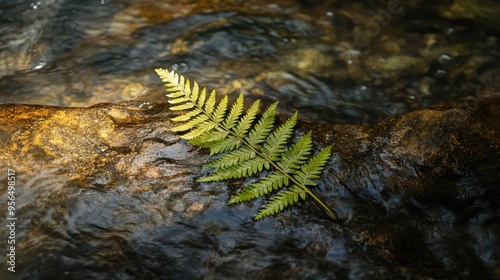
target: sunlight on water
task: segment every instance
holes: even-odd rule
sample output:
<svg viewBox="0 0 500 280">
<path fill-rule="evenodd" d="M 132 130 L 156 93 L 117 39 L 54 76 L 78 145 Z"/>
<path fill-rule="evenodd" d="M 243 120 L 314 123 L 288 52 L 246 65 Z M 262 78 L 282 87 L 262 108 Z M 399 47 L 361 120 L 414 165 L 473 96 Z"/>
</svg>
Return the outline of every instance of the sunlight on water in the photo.
<svg viewBox="0 0 500 280">
<path fill-rule="evenodd" d="M 59 168 L 44 169 L 37 159 L 43 155 L 42 145 L 29 150 L 35 165 L 19 171 L 23 192 L 17 201 L 22 216 L 18 262 L 23 265 L 20 279 L 37 279 L 78 274 L 83 279 L 429 279 L 500 278 L 499 263 L 498 191 L 475 182 L 477 174 L 462 174 L 460 161 L 453 166 L 458 172 L 438 178 L 438 194 L 426 196 L 429 185 L 412 186 L 416 179 L 439 172 L 423 164 L 411 164 L 382 149 L 396 137 L 405 138 L 406 134 L 374 139 L 366 138 L 376 126 L 345 129 L 361 147 L 349 158 L 334 157 L 327 174 L 330 181 L 316 188 L 347 217 L 345 224 L 333 224 L 314 213 L 314 205 L 293 208 L 280 216 L 254 223 L 248 213 L 256 213 L 261 202 L 229 208 L 225 205 L 235 183 L 194 184 L 204 159 L 196 149 L 174 139 L 148 138 L 144 146 L 110 146 L 113 155 L 137 150 L 145 156 L 130 159 L 125 154 L 118 165 L 109 167 L 103 158 L 101 170 L 123 171 L 124 177 L 105 173 L 85 177 L 82 172 L 64 169 L 85 158 L 78 142 L 89 135 L 75 135 L 70 127 L 82 125 L 81 119 L 72 119 L 72 123 L 63 118 L 57 131 L 52 126 L 44 128 L 47 135 L 64 134 L 73 144 Z M 435 9 L 423 2 L 405 1 L 398 14 L 384 1 L 236 1 L 88 1 L 64 0 L 17 1 L 0 1 L 0 103 L 34 104 L 70 107 L 85 107 L 101 103 L 140 100 L 123 111 L 111 108 L 105 113 L 112 117 L 107 126 L 109 132 L 131 115 L 152 109 L 143 119 L 163 118 L 155 102 L 165 100 L 163 86 L 153 70 L 160 67 L 177 71 L 231 99 L 241 92 L 250 100 L 261 98 L 266 105 L 279 99 L 283 114 L 299 111 L 302 119 L 314 122 L 318 131 L 329 124 L 375 124 L 390 116 L 406 113 L 448 100 L 474 100 L 499 96 L 500 38 L 487 19 L 466 14 L 461 0 L 450 7 L 438 2 Z M 461 177 L 456 194 L 440 185 Z M 65 146 L 52 140 L 53 150 Z M 7 194 L 2 185 L 0 196 L 4 202 Z M 0 140 L 11 138 L 0 130 Z M 392 181 L 403 173 L 404 182 Z M 1 173 L 0 182 L 7 182 L 6 174 Z M 341 171 L 357 164 L 348 174 Z M 0 229 L 1 236 L 8 234 L 6 227 Z M 124 144 L 130 135 L 122 133 Z M 99 139 L 109 137 L 103 132 Z"/>
<path fill-rule="evenodd" d="M 411 29 L 414 23 L 401 16 L 393 16 L 390 23 L 364 48 L 358 48 L 353 40 L 352 27 L 373 21 L 372 17 L 362 18 L 365 10 L 357 6 L 335 5 L 327 9 L 308 7 L 298 8 L 297 4 L 269 4 L 270 11 L 263 8 L 259 16 L 243 14 L 247 6 L 229 2 L 193 6 L 171 3 L 146 2 L 138 4 L 128 1 L 116 2 L 94 1 L 84 4 L 72 0 L 60 1 L 46 0 L 5 6 L 0 13 L 6 23 L 1 30 L 0 65 L 0 103 L 23 103 L 66 106 L 87 106 L 102 102 L 116 102 L 132 99 L 157 100 L 163 98 L 161 86 L 152 69 L 159 67 L 174 69 L 211 88 L 217 89 L 220 95 L 243 92 L 251 98 L 264 97 L 269 103 L 278 99 L 287 106 L 287 114 L 300 109 L 304 118 L 319 121 L 350 123 L 374 123 L 390 115 L 402 113 L 424 107 L 439 101 L 460 97 L 497 95 L 491 83 L 484 87 L 475 77 L 456 79 L 461 71 L 472 71 L 491 59 L 463 46 L 470 41 L 468 32 L 423 34 L 417 33 L 401 34 L 401 28 Z M 473 69 L 461 68 L 451 69 L 458 57 L 476 56 L 478 61 L 468 63 Z M 402 37 L 411 40 L 416 36 L 422 37 L 422 50 L 418 51 L 403 41 L 390 41 L 392 37 Z M 129 84 L 141 84 L 142 90 L 131 94 L 127 91 Z M 486 66 L 484 74 L 496 77 L 496 73 Z M 497 48 L 498 41 L 489 40 L 489 49 Z M 450 41 L 452 37 L 460 42 L 456 45 Z"/>
</svg>

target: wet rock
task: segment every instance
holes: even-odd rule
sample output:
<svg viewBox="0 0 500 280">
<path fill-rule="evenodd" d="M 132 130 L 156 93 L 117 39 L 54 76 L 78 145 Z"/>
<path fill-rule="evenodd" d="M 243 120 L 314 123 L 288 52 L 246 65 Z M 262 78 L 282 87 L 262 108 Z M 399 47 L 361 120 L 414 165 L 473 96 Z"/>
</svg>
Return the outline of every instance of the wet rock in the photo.
<svg viewBox="0 0 500 280">
<path fill-rule="evenodd" d="M 153 69 L 159 67 L 173 69 L 206 86 L 217 89 L 219 94 L 235 98 L 241 91 L 250 98 L 263 98 L 270 102 L 280 100 L 289 114 L 298 109 L 312 121 L 363 124 L 374 124 L 388 116 L 427 107 L 437 102 L 460 98 L 498 97 L 497 83 L 483 80 L 497 81 L 500 74 L 498 33 L 490 25 L 455 19 L 465 17 L 451 11 L 452 3 L 434 3 L 428 0 L 401 2 L 403 12 L 392 14 L 387 4 L 394 1 L 345 2 L 333 1 L 190 1 L 95 1 L 90 5 L 73 0 L 55 2 L 47 0 L 34 3 L 4 4 L 0 12 L 7 19 L 0 38 L 0 103 L 22 103 L 61 106 L 88 106 L 104 102 L 118 102 L 133 99 L 157 101 L 164 96 Z M 369 41 L 365 47 L 356 43 L 359 29 L 367 34 Z M 382 22 L 378 15 L 390 13 L 390 21 Z M 455 1 L 457 5 L 465 6 L 465 1 Z M 370 32 L 367 27 L 376 28 Z"/>
<path fill-rule="evenodd" d="M 84 182 L 76 183 L 81 179 L 87 180 L 94 177 L 109 178 L 105 181 L 144 174 L 151 179 L 160 176 L 165 176 L 165 172 L 175 174 L 172 170 L 157 170 L 144 164 L 152 164 L 151 160 L 167 161 L 173 164 L 178 160 L 182 161 L 187 160 L 182 158 L 160 159 L 165 151 L 157 150 L 158 145 L 163 146 L 175 137 L 167 132 L 170 114 L 161 105 L 155 105 L 145 102 L 137 102 L 118 105 L 101 105 L 87 109 L 83 108 L 65 109 L 53 107 L 5 106 L 2 111 L 2 120 L 11 120 L 11 124 L 1 132 L 6 150 L 4 157 L 12 167 L 18 162 L 36 162 L 36 164 L 26 166 L 26 172 L 34 172 L 43 169 L 49 170 L 55 168 L 69 175 L 69 179 L 79 186 L 86 186 Z M 139 151 L 150 150 L 157 152 L 159 158 L 152 157 L 148 159 L 149 155 L 135 157 L 133 150 Z M 139 138 L 144 138 L 144 146 L 137 143 Z M 108 172 L 119 172 L 114 175 Z M 26 130 L 27 125 L 32 128 Z M 94 182 L 90 184 L 102 185 Z"/>
<path fill-rule="evenodd" d="M 228 207 L 224 202 L 245 182 L 235 181 L 201 184 L 194 181 L 206 172 L 201 166 L 207 157 L 206 152 L 188 145 L 169 131 L 171 113 L 163 103 L 134 102 L 102 104 L 87 108 L 69 108 L 17 105 L 0 105 L 0 163 L 16 172 L 16 279 L 41 279 L 63 275 L 68 278 L 75 276 L 97 279 L 123 278 L 149 278 L 268 279 L 286 276 L 292 279 L 317 278 L 499 279 L 500 273 L 497 268 L 500 260 L 499 232 L 500 166 L 500 100 L 490 100 L 448 103 L 390 118 L 372 126 L 314 124 L 302 122 L 299 129 L 314 131 L 317 146 L 333 144 L 334 153 L 315 192 L 347 218 L 345 224 L 338 224 L 324 218 L 311 203 L 305 202 L 279 215 L 257 222 L 250 221 L 260 202 Z M 0 183 L 7 186 L 7 173 L 1 172 Z M 7 201 L 6 187 L 0 193 L 1 201 Z M 0 236 L 8 236 L 7 227 L 0 227 Z M 0 271 L 7 271 L 7 262 L 1 262 Z"/>
<path fill-rule="evenodd" d="M 372 127 L 357 128 L 347 133 L 340 129 L 333 138 L 337 154 L 328 172 L 335 179 L 328 184 L 339 184 L 345 187 L 346 195 L 342 198 L 331 198 L 345 205 L 346 212 L 353 217 L 352 224 L 371 248 L 386 259 L 427 266 L 417 259 L 426 259 L 447 270 L 459 272 L 459 278 L 480 277 L 496 279 L 500 276 L 495 266 L 498 262 L 497 257 L 500 251 L 498 239 L 492 237 L 500 228 L 498 206 L 500 195 L 498 184 L 500 177 L 500 135 L 498 131 L 500 102 L 496 99 L 492 102 L 458 102 L 445 105 L 440 105 L 387 119 Z"/>
</svg>

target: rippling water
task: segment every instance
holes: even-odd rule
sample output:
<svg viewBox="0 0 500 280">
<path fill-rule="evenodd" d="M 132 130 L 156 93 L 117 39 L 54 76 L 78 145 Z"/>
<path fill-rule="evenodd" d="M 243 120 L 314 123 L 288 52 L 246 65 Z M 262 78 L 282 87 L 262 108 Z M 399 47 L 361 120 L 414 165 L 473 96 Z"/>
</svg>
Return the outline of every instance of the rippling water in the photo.
<svg viewBox="0 0 500 280">
<path fill-rule="evenodd" d="M 406 13 L 392 16 L 392 20 L 367 46 L 359 47 L 356 43 L 356 29 L 374 21 L 370 11 L 384 10 L 384 6 L 331 3 L 316 4 L 281 1 L 271 3 L 256 1 L 176 2 L 104 1 L 44 0 L 30 2 L 2 1 L 0 15 L 2 22 L 0 29 L 0 102 L 69 106 L 86 106 L 102 102 L 114 102 L 132 99 L 160 100 L 164 98 L 161 85 L 153 70 L 156 66 L 174 69 L 222 94 L 234 96 L 242 90 L 250 99 L 263 98 L 268 101 L 280 100 L 288 114 L 299 109 L 305 119 L 346 123 L 374 123 L 390 115 L 407 112 L 441 101 L 455 98 L 497 96 L 499 42 L 493 31 L 470 22 L 466 25 L 457 21 L 450 24 L 427 10 L 428 16 L 436 18 L 425 21 L 417 16 L 418 10 L 406 3 Z"/>
<path fill-rule="evenodd" d="M 163 100 L 164 89 L 152 69 L 159 67 L 174 69 L 199 82 L 233 98 L 240 90 L 250 99 L 262 98 L 268 103 L 279 99 L 286 114 L 300 109 L 302 118 L 320 122 L 371 124 L 392 115 L 408 112 L 445 100 L 465 98 L 472 99 L 498 96 L 499 58 L 499 40 L 496 32 L 471 21 L 447 21 L 431 12 L 428 19 L 415 13 L 398 16 L 365 48 L 355 46 L 353 29 L 369 23 L 371 10 L 378 11 L 382 7 L 352 3 L 293 1 L 216 1 L 208 3 L 156 1 L 62 0 L 16 1 L 2 0 L 0 6 L 0 103 L 21 103 L 64 106 L 82 106 L 133 99 Z M 57 170 L 46 170 L 33 178 L 20 178 L 26 185 L 26 195 L 20 198 L 24 218 L 22 226 L 29 227 L 30 243 L 23 245 L 19 261 L 24 267 L 18 279 L 69 279 L 77 273 L 84 279 L 427 279 L 464 279 L 499 275 L 498 224 L 498 193 L 481 194 L 479 200 L 458 202 L 437 199 L 423 206 L 417 201 L 403 201 L 400 195 L 379 189 L 387 170 L 371 170 L 360 168 L 356 178 L 365 185 L 354 198 L 347 193 L 334 193 L 339 208 L 355 217 L 357 225 L 366 223 L 366 227 L 351 228 L 351 224 L 333 224 L 305 208 L 293 209 L 280 217 L 252 223 L 247 212 L 256 212 L 258 204 L 236 208 L 226 208 L 227 191 L 219 185 L 198 185 L 192 189 L 158 188 L 151 192 L 136 192 L 129 190 L 131 183 L 93 177 L 92 187 L 63 185 L 68 175 Z M 38 200 L 53 203 L 34 208 Z M 377 244 L 390 245 L 389 249 L 377 248 Z M 473 182 L 463 181 L 464 186 L 475 186 Z M 106 190 L 94 186 L 112 186 Z M 356 200 L 373 202 L 366 205 Z M 407 231 L 414 228 L 419 234 Z M 371 161 L 360 156 L 360 161 Z"/>
</svg>

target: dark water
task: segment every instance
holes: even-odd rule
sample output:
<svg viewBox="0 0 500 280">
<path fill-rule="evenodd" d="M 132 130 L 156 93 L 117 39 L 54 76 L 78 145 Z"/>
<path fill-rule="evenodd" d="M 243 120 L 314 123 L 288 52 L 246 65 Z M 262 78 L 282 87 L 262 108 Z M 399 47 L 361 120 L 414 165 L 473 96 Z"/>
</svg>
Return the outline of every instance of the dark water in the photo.
<svg viewBox="0 0 500 280">
<path fill-rule="evenodd" d="M 160 83 L 153 70 L 158 67 L 174 69 L 208 87 L 217 89 L 220 95 L 234 96 L 241 91 L 251 99 L 262 98 L 268 101 L 281 100 L 285 112 L 301 111 L 304 119 L 346 123 L 374 123 L 388 116 L 421 108 L 437 102 L 452 99 L 498 96 L 499 41 L 495 30 L 471 21 L 448 21 L 439 17 L 432 8 L 425 8 L 426 15 L 420 15 L 415 3 L 402 3 L 405 12 L 392 16 L 388 26 L 380 26 L 379 34 L 371 38 L 368 45 L 359 45 L 357 32 L 373 21 L 373 12 L 386 10 L 385 5 L 322 3 L 284 1 L 273 3 L 255 1 L 181 2 L 98 1 L 50 0 L 22 3 L 4 0 L 0 3 L 1 33 L 0 50 L 0 102 L 71 106 L 86 106 L 102 102 L 114 102 L 132 99 L 160 100 L 164 98 Z M 436 10 L 443 10 L 444 5 L 436 5 Z"/>
<path fill-rule="evenodd" d="M 66 106 L 87 106 L 102 102 L 115 102 L 131 99 L 158 100 L 163 98 L 163 89 L 153 70 L 157 67 L 174 69 L 222 94 L 233 96 L 242 90 L 249 99 L 263 98 L 267 102 L 280 100 L 283 112 L 301 111 L 302 118 L 315 121 L 358 124 L 374 123 L 391 115 L 403 113 L 451 99 L 498 97 L 499 53 L 498 32 L 472 21 L 464 20 L 447 21 L 433 13 L 422 15 L 409 13 L 398 16 L 365 48 L 355 47 L 353 29 L 370 20 L 370 10 L 382 9 L 359 1 L 359 5 L 312 1 L 281 1 L 276 4 L 258 1 L 203 4 L 187 1 L 160 9 L 160 15 L 152 9 L 130 16 L 119 15 L 129 7 L 146 10 L 138 1 L 2 1 L 0 5 L 0 103 L 21 103 Z M 30 228 L 29 232 L 19 230 L 18 241 L 30 236 L 29 242 L 23 244 L 18 260 L 21 272 L 11 279 L 93 279 L 475 279 L 499 277 L 498 220 L 498 195 L 481 194 L 481 199 L 460 204 L 439 200 L 423 206 L 417 201 L 401 201 L 399 194 L 381 191 L 378 170 L 361 170 L 357 178 L 363 178 L 366 189 L 358 194 L 360 200 L 376 201 L 374 208 L 353 201 L 349 193 L 322 186 L 319 192 L 330 193 L 340 209 L 357 218 L 355 225 L 333 223 L 317 215 L 313 208 L 295 208 L 275 218 L 254 223 L 249 213 L 256 213 L 259 203 L 229 209 L 224 206 L 228 196 L 223 185 L 195 185 L 186 190 L 158 187 L 153 192 L 132 192 L 130 182 L 96 178 L 91 187 L 64 185 L 66 175 L 58 170 L 44 170 L 35 178 L 18 177 L 28 190 L 20 199 L 20 228 Z M 364 240 L 379 235 L 381 239 L 394 239 L 387 253 Z M 186 12 L 181 5 L 198 7 Z M 423 235 L 407 233 L 408 227 Z M 0 275 L 5 278 L 5 261 Z M 38 199 L 44 207 L 36 208 Z M 358 227 L 365 221 L 366 228 Z"/>
<path fill-rule="evenodd" d="M 424 208 L 416 201 L 409 203 L 399 201 L 396 195 L 387 200 L 387 212 L 372 206 L 385 199 L 374 199 L 375 193 L 360 195 L 373 203 L 360 203 L 341 193 L 334 193 L 338 209 L 342 209 L 343 200 L 356 209 L 353 214 L 357 219 L 346 224 L 337 224 L 319 216 L 313 207 L 296 207 L 273 218 L 255 222 L 250 219 L 260 203 L 226 208 L 227 193 L 222 184 L 177 188 L 172 186 L 154 191 L 134 192 L 130 183 L 116 184 L 107 190 L 83 188 L 61 184 L 56 178 L 65 177 L 56 170 L 50 170 L 31 180 L 18 175 L 18 181 L 24 184 L 18 196 L 17 263 L 15 274 L 5 272 L 5 262 L 0 266 L 3 279 L 291 279 L 488 279 L 495 274 L 495 265 L 498 261 L 498 225 L 494 220 L 499 212 L 492 207 L 497 203 L 485 197 L 486 201 L 477 201 L 465 214 L 476 215 L 475 219 L 460 218 L 460 210 L 448 205 L 426 203 Z M 377 242 L 367 245 L 367 239 L 379 239 L 384 248 L 377 248 Z"/>
</svg>

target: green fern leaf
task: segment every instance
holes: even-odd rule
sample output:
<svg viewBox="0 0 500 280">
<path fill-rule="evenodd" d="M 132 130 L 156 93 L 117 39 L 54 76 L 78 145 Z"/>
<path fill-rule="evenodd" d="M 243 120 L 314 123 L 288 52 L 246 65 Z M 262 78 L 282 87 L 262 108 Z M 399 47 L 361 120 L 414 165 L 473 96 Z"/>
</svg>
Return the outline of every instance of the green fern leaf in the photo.
<svg viewBox="0 0 500 280">
<path fill-rule="evenodd" d="M 226 154 L 221 157 L 209 162 L 204 166 L 220 169 L 226 168 L 231 166 L 242 162 L 255 157 L 255 153 L 251 149 L 247 147 L 243 147 L 243 148 L 237 150 L 233 152 L 229 153 Z"/>
<path fill-rule="evenodd" d="M 311 158 L 309 162 L 301 166 L 300 170 L 294 177 L 300 184 L 305 186 L 307 185 L 311 186 L 315 186 L 317 184 L 313 180 L 319 179 L 324 166 L 331 154 L 331 146 L 329 146 L 320 151 L 315 157 Z"/>
<path fill-rule="evenodd" d="M 232 204 L 250 200 L 267 194 L 284 186 L 289 186 L 289 178 L 284 174 L 288 173 L 293 175 L 302 163 L 303 164 L 309 154 L 312 147 L 311 133 L 309 132 L 283 154 L 283 157 L 278 164 L 284 172 L 274 172 L 257 182 L 247 186 L 233 197 L 231 199 L 228 204 Z"/>
<path fill-rule="evenodd" d="M 216 102 L 216 94 L 215 90 L 212 90 L 208 99 L 206 103 L 205 102 L 205 107 L 204 107 L 206 114 L 211 115 L 212 115 L 213 111 L 214 111 Z"/>
<path fill-rule="evenodd" d="M 190 99 L 189 97 L 182 97 L 180 98 L 172 99 L 168 101 L 171 104 L 176 104 L 183 103 L 191 100 Z"/>
<path fill-rule="evenodd" d="M 171 119 L 172 121 L 176 122 L 187 121 L 196 116 L 203 112 L 202 111 L 198 109 L 193 109 L 193 110 L 186 113 L 187 114 L 180 115 Z"/>
<path fill-rule="evenodd" d="M 249 134 L 245 139 L 250 147 L 254 147 L 263 142 L 268 136 L 274 125 L 275 114 L 278 103 L 279 102 L 275 102 L 266 110 L 255 126 Z"/>
<path fill-rule="evenodd" d="M 217 124 L 215 123 L 209 123 L 203 126 L 199 126 L 193 129 L 189 132 L 185 134 L 180 136 L 182 138 L 188 140 L 198 137 L 209 131 L 217 126 Z"/>
<path fill-rule="evenodd" d="M 260 100 L 256 100 L 247 111 L 245 115 L 241 118 L 237 125 L 233 130 L 235 132 L 236 136 L 240 138 L 244 138 L 251 127 L 256 117 L 259 110 L 259 108 Z"/>
<path fill-rule="evenodd" d="M 204 106 L 206 99 L 206 94 L 207 96 L 206 89 L 207 88 L 203 88 L 201 94 L 200 92 L 199 97 L 197 103 L 197 107 L 202 108 Z"/>
<path fill-rule="evenodd" d="M 171 107 L 168 109 L 176 111 L 177 110 L 185 110 L 193 108 L 195 105 L 191 103 L 184 103 L 184 104 L 176 106 Z"/>
<path fill-rule="evenodd" d="M 193 82 L 193 88 L 191 92 L 192 93 L 191 97 L 191 101 L 194 103 L 198 100 L 199 94 L 199 85 L 195 82 Z"/>
<path fill-rule="evenodd" d="M 310 153 L 312 146 L 311 131 L 304 136 L 296 143 L 285 152 L 282 157 L 278 164 L 283 171 L 288 173 L 295 174 L 297 169 L 304 163 Z"/>
<path fill-rule="evenodd" d="M 223 122 L 227 108 L 228 102 L 228 98 L 226 95 L 219 103 L 214 113 L 213 118 L 216 123 L 220 123 Z"/>
<path fill-rule="evenodd" d="M 219 141 L 223 140 L 228 136 L 229 132 L 225 131 L 221 131 L 216 126 L 216 129 L 206 133 L 201 136 L 191 140 L 187 143 L 205 148 L 210 148 L 217 145 Z"/>
<path fill-rule="evenodd" d="M 265 177 L 261 180 L 257 182 L 247 186 L 230 199 L 228 204 L 232 204 L 251 200 L 263 196 L 288 184 L 288 178 L 284 173 L 278 172 L 273 172 Z"/>
<path fill-rule="evenodd" d="M 277 213 L 284 210 L 285 208 L 294 204 L 298 202 L 299 198 L 306 199 L 306 192 L 300 187 L 294 185 L 293 187 L 278 194 L 272 198 L 270 202 L 265 205 L 259 212 L 255 218 L 257 220 Z"/>
<path fill-rule="evenodd" d="M 243 94 L 240 94 L 236 101 L 234 103 L 227 118 L 224 122 L 224 125 L 225 129 L 230 130 L 236 125 L 238 119 L 241 115 L 243 112 L 244 101 L 244 97 Z"/>
<path fill-rule="evenodd" d="M 182 125 L 172 128 L 171 130 L 176 132 L 180 132 L 189 130 L 195 127 L 199 124 L 209 119 L 208 116 L 204 115 L 201 115 L 197 117 Z"/>
<path fill-rule="evenodd" d="M 212 155 L 229 151 L 231 151 L 241 146 L 241 139 L 238 138 L 233 136 L 230 136 L 225 139 L 221 141 L 216 142 L 212 142 L 212 143 L 209 148 L 210 148 L 210 154 Z"/>
<path fill-rule="evenodd" d="M 310 190 L 307 186 L 315 186 L 314 180 L 319 178 L 331 153 L 331 147 L 327 147 L 308 160 L 312 150 L 311 131 L 287 148 L 288 142 L 293 134 L 298 116 L 297 112 L 273 131 L 278 102 L 272 103 L 258 119 L 260 100 L 255 101 L 245 113 L 243 112 L 244 102 L 244 95 L 240 94 L 227 114 L 228 108 L 228 97 L 225 97 L 216 105 L 216 93 L 213 89 L 208 97 L 206 87 L 201 89 L 195 81 L 191 88 L 191 82 L 175 72 L 162 69 L 156 69 L 168 92 L 169 102 L 173 106 L 169 109 L 188 112 L 170 119 L 174 122 L 183 122 L 183 124 L 173 127 L 172 131 L 185 133 L 179 136 L 191 144 L 210 149 L 210 155 L 221 155 L 208 162 L 205 166 L 214 170 L 211 174 L 196 181 L 201 182 L 207 182 L 241 178 L 252 176 L 265 170 L 270 170 L 269 174 L 258 181 L 245 187 L 229 200 L 228 205 L 250 200 L 278 191 L 276 195 L 261 209 L 255 219 L 259 219 L 279 212 L 303 199 L 310 197 L 332 218 L 336 218 L 333 210 Z"/>
<path fill-rule="evenodd" d="M 269 162 L 264 158 L 257 156 L 246 161 L 234 164 L 226 168 L 222 168 L 217 170 L 210 175 L 206 177 L 196 180 L 199 182 L 222 181 L 220 180 L 234 179 L 251 176 L 256 173 L 270 168 Z"/>
<path fill-rule="evenodd" d="M 209 132 L 206 133 L 201 137 L 191 140 L 190 144 L 191 144 L 208 148 L 218 144 L 216 143 L 223 140 L 229 135 L 229 131 L 220 126 L 217 126 L 217 127 Z"/>
<path fill-rule="evenodd" d="M 270 161 L 276 161 L 279 159 L 279 155 L 283 152 L 284 144 L 285 146 L 287 140 L 291 137 L 297 119 L 298 113 L 296 113 L 291 117 L 282 125 L 270 136 L 268 140 L 263 146 L 260 150 L 267 156 Z"/>
<path fill-rule="evenodd" d="M 181 91 L 176 91 L 173 87 L 172 89 L 168 88 L 167 87 L 167 91 L 169 91 L 172 93 L 165 95 L 170 98 L 172 98 L 169 100 L 173 100 L 173 99 L 185 96 L 185 94 Z"/>
</svg>

